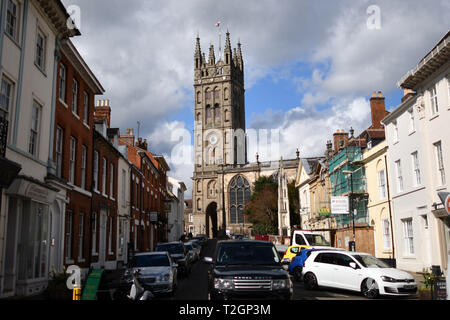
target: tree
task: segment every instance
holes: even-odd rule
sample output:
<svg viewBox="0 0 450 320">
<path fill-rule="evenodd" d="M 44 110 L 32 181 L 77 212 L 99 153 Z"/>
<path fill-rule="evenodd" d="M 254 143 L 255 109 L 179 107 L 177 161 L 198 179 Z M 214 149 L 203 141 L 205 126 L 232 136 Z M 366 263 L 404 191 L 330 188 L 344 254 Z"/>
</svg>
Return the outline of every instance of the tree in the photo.
<svg viewBox="0 0 450 320">
<path fill-rule="evenodd" d="M 298 190 L 295 186 L 295 181 L 292 181 L 292 182 L 288 184 L 288 194 L 289 202 L 290 218 L 291 226 L 300 225 L 299 202 L 299 197 Z"/>
<path fill-rule="evenodd" d="M 244 209 L 244 213 L 246 216 L 248 221 L 252 223 L 255 233 L 266 234 L 274 234 L 278 228 L 278 184 L 270 177 L 261 177 L 255 181 L 253 191 L 249 202 Z"/>
</svg>

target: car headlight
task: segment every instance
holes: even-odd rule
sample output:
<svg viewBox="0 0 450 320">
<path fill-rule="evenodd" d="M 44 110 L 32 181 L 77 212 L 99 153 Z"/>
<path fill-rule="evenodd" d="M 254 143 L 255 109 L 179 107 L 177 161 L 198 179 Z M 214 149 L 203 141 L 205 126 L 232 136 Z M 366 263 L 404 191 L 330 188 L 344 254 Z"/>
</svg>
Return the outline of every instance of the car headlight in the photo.
<svg viewBox="0 0 450 320">
<path fill-rule="evenodd" d="M 272 286 L 273 290 L 276 290 L 289 288 L 290 284 L 290 283 L 289 279 L 282 279 L 278 280 L 273 280 L 273 282 Z"/>
<path fill-rule="evenodd" d="M 381 279 L 385 282 L 397 282 L 397 280 L 393 278 L 386 276 L 382 276 Z"/>
<path fill-rule="evenodd" d="M 157 279 L 158 282 L 165 281 L 169 281 L 170 275 L 168 274 L 164 274 L 166 275 L 159 276 Z"/>
<path fill-rule="evenodd" d="M 214 279 L 214 287 L 215 289 L 224 290 L 229 289 L 233 289 L 233 280 L 231 279 L 223 279 L 218 278 Z"/>
</svg>

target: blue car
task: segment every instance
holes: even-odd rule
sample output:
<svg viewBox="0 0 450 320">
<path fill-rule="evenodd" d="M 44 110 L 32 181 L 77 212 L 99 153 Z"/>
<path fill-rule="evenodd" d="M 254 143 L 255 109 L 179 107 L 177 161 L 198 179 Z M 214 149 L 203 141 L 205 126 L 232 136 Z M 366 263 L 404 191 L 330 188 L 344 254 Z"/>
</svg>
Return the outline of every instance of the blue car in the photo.
<svg viewBox="0 0 450 320">
<path fill-rule="evenodd" d="M 303 249 L 298 253 L 296 257 L 294 257 L 289 265 L 289 273 L 293 276 L 296 281 L 301 281 L 302 277 L 302 271 L 305 262 L 312 252 L 317 251 L 337 250 L 341 250 L 336 248 L 324 249 L 317 249 L 311 248 L 309 249 Z"/>
</svg>

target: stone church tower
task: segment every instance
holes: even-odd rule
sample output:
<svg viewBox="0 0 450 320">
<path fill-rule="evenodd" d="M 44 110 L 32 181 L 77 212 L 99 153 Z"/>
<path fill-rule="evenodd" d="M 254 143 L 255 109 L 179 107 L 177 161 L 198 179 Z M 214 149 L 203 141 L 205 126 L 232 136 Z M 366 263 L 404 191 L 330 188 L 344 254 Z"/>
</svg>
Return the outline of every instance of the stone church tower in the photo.
<svg viewBox="0 0 450 320">
<path fill-rule="evenodd" d="M 228 31 L 226 35 L 224 52 L 219 55 L 224 57 L 216 60 L 214 46 L 210 43 L 208 60 L 202 51 L 199 38 L 197 37 L 194 59 L 194 92 L 195 96 L 194 121 L 194 165 L 192 198 L 193 202 L 192 221 L 195 234 L 206 234 L 210 237 L 220 237 L 227 233 L 250 234 L 252 226 L 243 214 L 246 204 L 250 201 L 251 189 L 255 181 L 262 176 L 283 177 L 283 186 L 287 188 L 286 182 L 295 179 L 299 159 L 282 161 L 282 173 L 279 172 L 280 161 L 248 163 L 247 158 L 247 145 L 245 115 L 244 64 L 240 41 L 235 49 L 231 48 L 230 35 Z M 289 234 L 289 211 L 284 209 L 287 200 L 286 193 L 282 193 L 279 216 L 280 233 Z"/>
<path fill-rule="evenodd" d="M 193 182 L 193 206 L 194 212 L 202 212 L 206 213 L 205 233 L 216 236 L 219 228 L 224 233 L 225 223 L 224 198 L 223 182 L 219 179 L 224 170 L 228 168 L 247 164 L 245 129 L 245 110 L 244 65 L 240 41 L 238 42 L 237 47 L 232 50 L 229 33 L 227 30 L 223 58 L 216 61 L 214 46 L 210 44 L 208 60 L 202 51 L 199 37 L 197 37 L 196 48 L 194 58 L 194 73 L 195 110 L 194 143 L 195 164 Z"/>
</svg>

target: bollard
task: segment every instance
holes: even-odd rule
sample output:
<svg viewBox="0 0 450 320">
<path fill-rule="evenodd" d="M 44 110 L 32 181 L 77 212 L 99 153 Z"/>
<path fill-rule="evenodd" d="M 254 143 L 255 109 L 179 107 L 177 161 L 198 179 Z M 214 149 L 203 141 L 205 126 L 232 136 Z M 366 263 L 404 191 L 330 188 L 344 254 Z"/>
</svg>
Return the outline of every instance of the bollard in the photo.
<svg viewBox="0 0 450 320">
<path fill-rule="evenodd" d="M 75 287 L 74 286 L 73 293 L 73 298 L 74 302 L 76 300 L 81 300 L 82 292 L 81 288 Z"/>
</svg>

